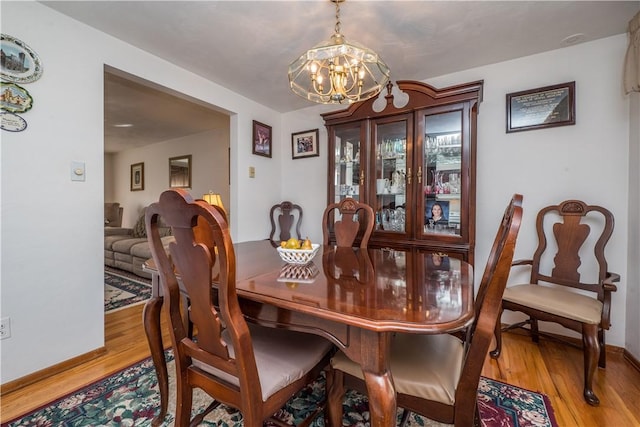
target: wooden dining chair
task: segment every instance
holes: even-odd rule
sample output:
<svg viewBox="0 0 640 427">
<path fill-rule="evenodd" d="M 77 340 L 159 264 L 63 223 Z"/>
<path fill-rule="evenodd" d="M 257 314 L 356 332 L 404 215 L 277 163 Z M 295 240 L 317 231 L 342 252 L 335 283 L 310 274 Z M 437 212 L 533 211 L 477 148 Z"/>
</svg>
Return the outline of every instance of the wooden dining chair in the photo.
<svg viewBox="0 0 640 427">
<path fill-rule="evenodd" d="M 357 246 L 362 248 L 366 248 L 373 230 L 375 221 L 373 210 L 369 205 L 359 202 L 351 198 L 344 198 L 340 202 L 329 204 L 326 208 L 322 216 L 323 236 L 323 245 L 329 245 L 334 244 L 338 246 L 350 247 Z"/>
<path fill-rule="evenodd" d="M 581 334 L 584 357 L 584 399 L 592 406 L 600 404 L 592 386 L 596 365 L 606 368 L 605 331 L 610 325 L 611 293 L 617 289 L 614 283 L 620 280 L 619 274 L 609 272 L 605 254 L 605 247 L 611 236 L 614 228 L 614 215 L 603 207 L 590 205 L 578 200 L 568 200 L 556 205 L 545 207 L 537 215 L 536 224 L 538 246 L 531 260 L 517 260 L 513 266 L 528 266 L 530 273 L 529 283 L 512 286 L 506 289 L 502 302 L 503 309 L 522 312 L 528 316 L 528 320 L 507 326 L 503 330 L 527 326 L 534 342 L 539 342 L 539 336 L 549 336 L 557 340 L 560 336 L 541 333 L 538 328 L 538 320 L 556 323 Z M 490 354 L 495 358 L 499 357 L 501 350 L 501 327 L 496 328 L 496 349 Z M 564 341 L 572 345 L 579 344 L 570 339 Z"/>
<path fill-rule="evenodd" d="M 279 247 L 281 241 L 287 241 L 290 237 L 295 237 L 300 240 L 302 237 L 300 229 L 303 215 L 302 207 L 289 201 L 284 201 L 273 206 L 270 210 L 270 215 L 271 230 L 269 239 L 273 247 Z M 292 231 L 295 227 L 295 235 L 292 236 Z"/>
<path fill-rule="evenodd" d="M 411 411 L 439 422 L 453 424 L 457 427 L 472 426 L 478 418 L 476 401 L 478 386 L 483 365 L 493 337 L 494 328 L 499 315 L 500 301 L 506 285 L 513 256 L 522 215 L 522 196 L 515 194 L 504 213 L 488 259 L 475 301 L 475 320 L 467 332 L 467 339 L 463 340 L 451 334 L 430 335 L 396 334 L 392 339 L 390 370 L 397 394 L 398 406 L 404 408 L 401 425 L 405 425 Z M 327 375 L 328 399 L 333 403 L 342 401 L 345 386 L 366 393 L 362 368 L 339 351 L 331 360 L 331 367 Z M 332 426 L 339 426 L 342 414 L 330 413 L 329 417 Z M 329 404 L 329 409 L 336 406 Z"/>
<path fill-rule="evenodd" d="M 176 426 L 197 425 L 207 414 L 221 403 L 237 409 L 242 413 L 245 426 L 258 427 L 280 409 L 292 396 L 317 377 L 328 362 L 331 344 L 323 338 L 309 334 L 248 324 L 242 314 L 235 288 L 235 253 L 227 223 L 220 211 L 202 201 L 194 201 L 186 191 L 177 188 L 162 193 L 159 200 L 147 209 L 146 222 L 154 262 L 158 269 L 169 323 L 176 368 Z M 200 388 L 212 397 L 213 401 L 206 409 L 190 421 L 193 388 Z M 158 226 L 160 217 L 171 229 L 176 241 L 169 246 L 169 255 L 163 249 Z M 193 228 L 203 227 L 202 218 L 210 229 L 205 243 L 197 241 Z M 191 336 L 181 314 L 186 309 L 189 321 L 194 327 L 195 337 Z M 189 305 L 185 308 L 182 293 L 188 296 Z M 274 419 L 280 426 L 287 424 Z"/>
</svg>

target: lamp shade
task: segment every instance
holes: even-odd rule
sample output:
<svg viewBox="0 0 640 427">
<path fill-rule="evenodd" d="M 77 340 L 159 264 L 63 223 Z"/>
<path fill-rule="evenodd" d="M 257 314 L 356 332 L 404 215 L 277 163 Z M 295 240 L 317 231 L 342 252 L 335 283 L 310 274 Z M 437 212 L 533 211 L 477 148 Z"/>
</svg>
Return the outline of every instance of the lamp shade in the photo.
<svg viewBox="0 0 640 427">
<path fill-rule="evenodd" d="M 220 194 L 209 192 L 211 193 L 205 194 L 204 194 L 202 198 L 208 203 L 211 205 L 220 207 L 224 209 Z"/>
</svg>

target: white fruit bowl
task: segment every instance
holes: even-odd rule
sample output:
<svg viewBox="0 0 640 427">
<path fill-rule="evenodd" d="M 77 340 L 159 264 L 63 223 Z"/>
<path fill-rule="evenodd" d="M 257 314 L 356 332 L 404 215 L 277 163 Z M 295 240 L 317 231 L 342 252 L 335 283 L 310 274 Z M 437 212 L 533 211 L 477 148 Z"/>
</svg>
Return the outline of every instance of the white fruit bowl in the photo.
<svg viewBox="0 0 640 427">
<path fill-rule="evenodd" d="M 287 249 L 280 247 L 276 248 L 279 254 L 283 261 L 292 264 L 304 265 L 310 262 L 318 252 L 320 245 L 318 244 L 312 244 L 312 249 Z"/>
</svg>

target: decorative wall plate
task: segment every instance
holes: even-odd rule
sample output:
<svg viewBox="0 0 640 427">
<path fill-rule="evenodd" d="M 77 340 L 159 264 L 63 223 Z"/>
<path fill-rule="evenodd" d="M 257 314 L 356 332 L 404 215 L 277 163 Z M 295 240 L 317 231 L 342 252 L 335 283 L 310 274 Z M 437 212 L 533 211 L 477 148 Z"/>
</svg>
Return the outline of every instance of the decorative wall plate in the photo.
<svg viewBox="0 0 640 427">
<path fill-rule="evenodd" d="M 20 40 L 3 33 L 0 36 L 0 46 L 2 51 L 2 55 L 0 67 L 0 78 L 15 83 L 28 83 L 33 82 L 39 79 L 43 70 L 40 59 L 32 49 Z"/>
<path fill-rule="evenodd" d="M 0 82 L 0 109 L 15 113 L 21 113 L 27 111 L 32 108 L 33 100 L 28 91 L 20 86 L 13 83 Z"/>
<path fill-rule="evenodd" d="M 23 118 L 16 114 L 4 111 L 0 113 L 0 128 L 7 131 L 14 132 L 20 132 L 26 129 L 27 123 Z"/>
</svg>

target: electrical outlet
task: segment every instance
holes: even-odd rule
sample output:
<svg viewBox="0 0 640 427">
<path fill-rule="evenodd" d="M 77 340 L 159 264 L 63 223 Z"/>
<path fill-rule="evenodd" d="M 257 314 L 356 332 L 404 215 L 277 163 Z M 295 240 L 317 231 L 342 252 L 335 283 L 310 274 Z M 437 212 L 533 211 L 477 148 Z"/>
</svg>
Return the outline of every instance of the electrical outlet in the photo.
<svg viewBox="0 0 640 427">
<path fill-rule="evenodd" d="M 11 337 L 11 328 L 10 317 L 4 317 L 0 319 L 0 339 L 6 339 Z"/>
</svg>

